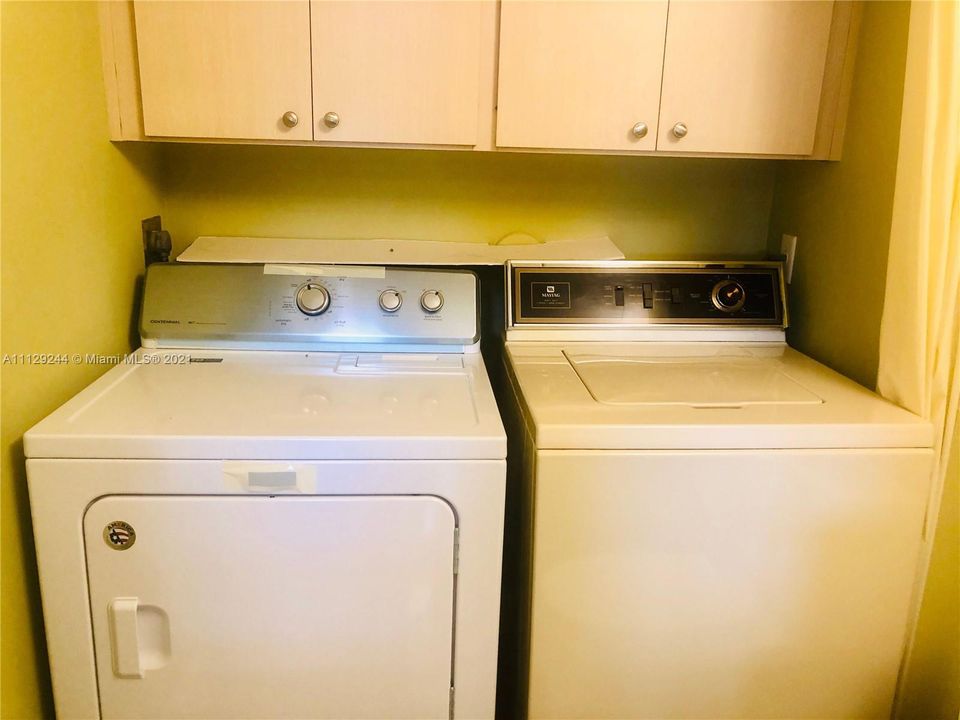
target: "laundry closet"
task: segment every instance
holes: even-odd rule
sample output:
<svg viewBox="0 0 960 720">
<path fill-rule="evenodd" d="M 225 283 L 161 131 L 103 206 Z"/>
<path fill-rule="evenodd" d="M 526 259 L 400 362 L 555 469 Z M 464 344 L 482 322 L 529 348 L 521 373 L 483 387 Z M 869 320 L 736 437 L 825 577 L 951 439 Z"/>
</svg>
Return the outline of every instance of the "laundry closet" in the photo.
<svg viewBox="0 0 960 720">
<path fill-rule="evenodd" d="M 3 718 L 517 718 L 771 717 L 956 718 L 960 708 L 956 583 L 960 495 L 953 345 L 955 230 L 941 218 L 956 145 L 938 114 L 951 109 L 952 3 L 861 0 L 646 0 L 573 2 L 512 0 L 38 1 L 2 2 L 3 310 Z M 930 238 L 926 256 L 903 238 Z"/>
</svg>

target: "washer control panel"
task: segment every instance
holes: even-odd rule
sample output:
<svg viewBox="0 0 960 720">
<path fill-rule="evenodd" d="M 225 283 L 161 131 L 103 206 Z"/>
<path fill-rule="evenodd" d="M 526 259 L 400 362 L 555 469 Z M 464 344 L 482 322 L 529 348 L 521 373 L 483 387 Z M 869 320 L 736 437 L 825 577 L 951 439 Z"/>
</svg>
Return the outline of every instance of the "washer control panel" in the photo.
<svg viewBox="0 0 960 720">
<path fill-rule="evenodd" d="M 664 324 L 689 325 L 708 325 L 723 324 L 777 326 L 787 327 L 780 263 L 769 262 L 747 263 L 658 263 L 613 261 L 601 263 L 510 263 L 508 267 L 508 287 L 511 325 L 515 326 L 552 324 L 623 325 Z"/>
<path fill-rule="evenodd" d="M 284 266 L 166 263 L 148 267 L 140 325 L 142 339 L 158 345 L 203 347 L 205 342 L 213 347 L 344 345 L 473 345 L 479 338 L 478 305 L 478 280 L 470 271 L 403 268 L 315 266 Z"/>
</svg>

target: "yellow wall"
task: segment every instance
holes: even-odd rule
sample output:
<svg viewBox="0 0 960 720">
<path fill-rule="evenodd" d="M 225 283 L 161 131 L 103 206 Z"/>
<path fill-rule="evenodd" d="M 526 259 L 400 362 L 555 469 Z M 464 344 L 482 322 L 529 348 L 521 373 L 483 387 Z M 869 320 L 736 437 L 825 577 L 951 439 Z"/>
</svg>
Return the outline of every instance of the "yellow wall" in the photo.
<svg viewBox="0 0 960 720">
<path fill-rule="evenodd" d="M 115 353 L 128 350 L 136 279 L 142 268 L 138 220 L 159 211 L 158 196 L 147 174 L 156 166 L 149 146 L 119 150 L 108 142 L 95 3 L 3 3 L 0 15 L 2 54 L 2 166 L 2 353 Z M 25 430 L 102 373 L 105 368 L 72 363 L 64 366 L 2 365 L 2 580 L 2 694 L 0 712 L 3 718 L 52 718 L 20 438 Z"/>
<path fill-rule="evenodd" d="M 545 240 L 608 234 L 631 257 L 762 257 L 765 253 L 774 164 L 770 161 L 582 156 L 467 152 L 197 145 L 164 146 L 163 216 L 178 250 L 202 234 L 304 237 L 382 237 L 489 242 L 514 232 L 528 233 Z"/>
<path fill-rule="evenodd" d="M 864 11 L 842 161 L 838 163 L 817 162 L 813 163 L 781 162 L 778 166 L 770 224 L 771 250 L 779 251 L 781 234 L 787 233 L 799 236 L 797 259 L 789 295 L 794 323 L 788 334 L 792 345 L 871 388 L 876 384 L 880 319 L 882 310 L 897 158 L 909 12 L 908 2 L 866 2 Z"/>
</svg>

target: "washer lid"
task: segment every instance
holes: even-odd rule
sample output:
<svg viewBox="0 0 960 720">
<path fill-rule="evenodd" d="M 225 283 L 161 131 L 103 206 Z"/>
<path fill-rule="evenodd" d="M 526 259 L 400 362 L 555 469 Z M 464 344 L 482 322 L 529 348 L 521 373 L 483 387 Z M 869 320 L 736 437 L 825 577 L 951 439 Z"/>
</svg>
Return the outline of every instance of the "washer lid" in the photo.
<svg viewBox="0 0 960 720">
<path fill-rule="evenodd" d="M 785 373 L 779 363 L 735 349 L 725 352 L 706 352 L 665 355 L 639 349 L 630 355 L 612 356 L 566 350 L 564 354 L 594 399 L 601 403 L 613 405 L 683 405 L 691 407 L 741 407 L 747 405 L 796 404 L 821 404 L 822 398 Z"/>
<path fill-rule="evenodd" d="M 27 457 L 219 459 L 499 459 L 505 457 L 505 436 L 480 355 L 208 351 L 139 351 L 129 361 L 114 368 L 27 433 L 24 444 Z"/>
<path fill-rule="evenodd" d="M 813 448 L 928 448 L 933 440 L 931 424 L 881 398 L 865 388 L 780 343 L 664 343 L 659 342 L 583 343 L 512 342 L 507 343 L 508 368 L 523 405 L 527 425 L 539 450 L 647 450 L 676 449 L 707 450 Z"/>
</svg>

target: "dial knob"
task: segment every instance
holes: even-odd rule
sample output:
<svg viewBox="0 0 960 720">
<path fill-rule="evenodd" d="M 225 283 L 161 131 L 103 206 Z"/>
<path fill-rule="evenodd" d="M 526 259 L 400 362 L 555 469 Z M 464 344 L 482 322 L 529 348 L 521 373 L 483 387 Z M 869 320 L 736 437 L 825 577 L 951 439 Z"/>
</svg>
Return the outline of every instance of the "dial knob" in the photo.
<svg viewBox="0 0 960 720">
<path fill-rule="evenodd" d="M 717 282 L 712 291 L 711 298 L 713 303 L 717 309 L 729 313 L 735 312 L 743 307 L 746 297 L 746 293 L 742 285 L 736 280 L 728 279 Z"/>
<path fill-rule="evenodd" d="M 299 288 L 296 295 L 296 300 L 297 306 L 303 314 L 314 316 L 322 314 L 328 309 L 330 302 L 330 296 L 328 291 L 323 286 L 316 283 L 306 283 Z"/>
<path fill-rule="evenodd" d="M 382 292 L 379 297 L 379 307 L 386 312 L 392 313 L 397 311 L 400 307 L 402 303 L 402 297 L 399 291 L 391 289 Z"/>
<path fill-rule="evenodd" d="M 437 290 L 426 290 L 421 296 L 420 303 L 423 310 L 429 313 L 436 313 L 442 308 L 444 301 L 442 293 Z"/>
</svg>

